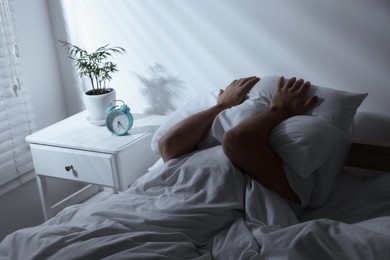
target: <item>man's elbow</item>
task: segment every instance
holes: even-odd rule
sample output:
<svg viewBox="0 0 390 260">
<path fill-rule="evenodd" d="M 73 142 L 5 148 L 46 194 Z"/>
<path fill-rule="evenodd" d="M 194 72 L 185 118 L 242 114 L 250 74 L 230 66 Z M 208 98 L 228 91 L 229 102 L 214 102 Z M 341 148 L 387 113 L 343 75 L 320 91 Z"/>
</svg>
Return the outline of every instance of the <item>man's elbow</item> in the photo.
<svg viewBox="0 0 390 260">
<path fill-rule="evenodd" d="M 234 130 L 229 130 L 224 134 L 222 142 L 222 147 L 225 154 L 230 160 L 234 163 L 240 159 L 241 153 L 242 144 L 241 141 L 241 136 L 239 132 Z"/>
<path fill-rule="evenodd" d="M 158 149 L 161 156 L 164 161 L 165 162 L 173 158 L 174 157 L 172 149 L 171 140 L 172 139 L 168 136 L 170 135 L 165 135 L 161 137 L 158 143 Z"/>
</svg>

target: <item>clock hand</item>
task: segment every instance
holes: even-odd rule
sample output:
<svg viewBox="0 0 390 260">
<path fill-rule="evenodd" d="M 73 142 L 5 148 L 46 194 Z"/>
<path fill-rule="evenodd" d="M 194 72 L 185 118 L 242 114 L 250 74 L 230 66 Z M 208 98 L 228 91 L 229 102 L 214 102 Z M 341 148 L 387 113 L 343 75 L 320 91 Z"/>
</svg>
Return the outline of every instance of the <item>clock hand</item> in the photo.
<svg viewBox="0 0 390 260">
<path fill-rule="evenodd" d="M 117 127 L 123 129 L 124 129 L 124 128 L 120 121 L 117 122 Z"/>
</svg>

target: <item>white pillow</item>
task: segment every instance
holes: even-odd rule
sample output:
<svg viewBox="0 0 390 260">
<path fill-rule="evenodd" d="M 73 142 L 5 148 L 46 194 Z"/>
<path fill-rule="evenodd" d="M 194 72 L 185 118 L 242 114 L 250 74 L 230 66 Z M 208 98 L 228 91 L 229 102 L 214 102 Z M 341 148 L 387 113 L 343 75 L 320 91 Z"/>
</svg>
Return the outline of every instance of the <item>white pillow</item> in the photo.
<svg viewBox="0 0 390 260">
<path fill-rule="evenodd" d="M 269 144 L 273 151 L 278 154 L 281 159 L 293 170 L 299 175 L 304 178 L 309 176 L 325 162 L 333 151 L 341 144 L 349 141 L 342 132 L 323 119 L 318 117 L 302 115 L 291 117 L 283 121 L 273 129 L 269 140 Z M 239 122 L 247 117 L 237 118 L 249 113 L 249 111 L 244 112 L 240 111 L 236 116 L 231 117 L 225 116 L 232 111 L 225 110 L 218 115 L 212 126 L 211 131 L 216 139 L 221 142 L 224 134 L 236 122 L 232 122 L 232 117 Z"/>
<path fill-rule="evenodd" d="M 328 88 L 311 85 L 311 87 L 307 93 L 306 97 L 317 95 L 318 99 L 317 103 L 305 114 L 323 118 L 324 119 L 346 134 L 348 134 L 358 107 L 359 107 L 368 94 L 366 93 L 354 93 Z M 269 106 L 271 100 L 275 90 L 279 76 L 265 76 L 252 88 L 248 95 L 250 99 L 255 101 L 260 104 Z"/>
<path fill-rule="evenodd" d="M 269 140 L 269 144 L 273 151 L 279 155 L 288 166 L 301 176 L 305 178 L 309 176 L 322 165 L 323 165 L 332 153 L 336 149 L 342 145 L 347 143 L 348 139 L 336 128 L 321 118 L 310 116 L 295 116 L 281 122 L 278 126 L 273 129 Z"/>
<path fill-rule="evenodd" d="M 187 117 L 191 115 L 202 111 L 216 104 L 216 101 L 220 90 L 215 90 L 198 96 L 192 99 L 188 102 L 179 108 L 170 116 L 168 120 L 163 123 L 155 132 L 151 142 L 151 148 L 156 154 L 160 154 L 158 150 L 158 143 L 161 137 L 166 133 L 175 125 Z M 209 133 L 198 147 L 205 148 L 214 146 L 218 145 L 218 141 Z"/>
</svg>

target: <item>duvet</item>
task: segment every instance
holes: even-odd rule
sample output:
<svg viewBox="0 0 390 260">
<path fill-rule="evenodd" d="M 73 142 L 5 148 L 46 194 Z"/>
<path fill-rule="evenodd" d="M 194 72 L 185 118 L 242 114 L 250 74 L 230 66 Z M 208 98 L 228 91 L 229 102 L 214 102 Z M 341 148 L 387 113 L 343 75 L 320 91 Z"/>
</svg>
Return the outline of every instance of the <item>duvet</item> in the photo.
<svg viewBox="0 0 390 260">
<path fill-rule="evenodd" d="M 0 244 L 0 259 L 204 259 L 390 259 L 390 217 L 379 217 L 351 224 L 328 219 L 318 219 L 299 222 L 287 203 L 276 194 L 251 179 L 231 164 L 224 154 L 220 145 L 169 161 L 162 166 L 149 172 L 138 180 L 127 190 L 117 195 L 113 195 L 99 202 L 71 206 L 65 209 L 56 216 L 39 226 L 20 230 L 7 236 Z"/>
</svg>

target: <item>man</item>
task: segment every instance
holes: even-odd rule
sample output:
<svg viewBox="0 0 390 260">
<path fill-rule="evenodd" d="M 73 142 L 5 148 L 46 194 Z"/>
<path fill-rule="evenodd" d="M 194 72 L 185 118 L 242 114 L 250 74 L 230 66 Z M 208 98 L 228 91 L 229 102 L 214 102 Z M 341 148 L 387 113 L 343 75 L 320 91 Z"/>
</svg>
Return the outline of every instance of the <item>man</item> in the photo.
<svg viewBox="0 0 390 260">
<path fill-rule="evenodd" d="M 268 147 L 268 140 L 272 129 L 285 119 L 297 115 L 303 114 L 315 104 L 317 100 L 316 95 L 305 100 L 305 95 L 310 87 L 310 83 L 301 79 L 298 80 L 294 77 L 287 80 L 280 76 L 277 83 L 277 87 L 267 111 L 256 114 L 242 121 L 223 136 L 222 145 L 225 154 L 237 167 L 268 188 L 276 192 L 283 198 L 299 204 L 300 200 L 298 196 L 292 189 L 288 182 L 284 169 L 282 160 Z M 209 130 L 216 116 L 223 110 L 239 104 L 243 101 L 250 89 L 261 79 L 257 77 L 249 77 L 237 80 L 233 80 L 225 90 L 220 90 L 216 104 L 208 109 L 190 116 L 180 122 L 172 128 L 160 139 L 158 147 L 164 161 L 168 160 L 193 151 Z"/>
</svg>

